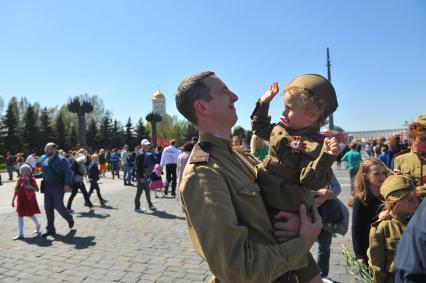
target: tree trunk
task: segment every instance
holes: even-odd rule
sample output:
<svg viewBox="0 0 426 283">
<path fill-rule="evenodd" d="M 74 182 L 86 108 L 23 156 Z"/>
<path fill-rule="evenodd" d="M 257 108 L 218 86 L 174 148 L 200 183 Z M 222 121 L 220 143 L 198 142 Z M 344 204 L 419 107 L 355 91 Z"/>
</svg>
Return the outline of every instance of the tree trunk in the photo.
<svg viewBox="0 0 426 283">
<path fill-rule="evenodd" d="M 86 132 L 86 128 L 85 113 L 83 113 L 79 112 L 78 114 L 77 112 L 78 120 L 78 139 L 79 145 L 84 146 L 88 145 L 87 144 Z"/>
</svg>

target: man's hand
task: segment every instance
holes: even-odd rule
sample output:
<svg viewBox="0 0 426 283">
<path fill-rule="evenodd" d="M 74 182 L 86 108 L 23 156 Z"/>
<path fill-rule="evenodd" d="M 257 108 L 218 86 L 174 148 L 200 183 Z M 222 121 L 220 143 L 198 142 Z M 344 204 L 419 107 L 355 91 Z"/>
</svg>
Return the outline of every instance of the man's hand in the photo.
<svg viewBox="0 0 426 283">
<path fill-rule="evenodd" d="M 15 207 L 14 200 L 15 202 L 14 198 L 12 201 L 12 205 L 11 203 L 12 207 Z"/>
<path fill-rule="evenodd" d="M 274 233 L 275 237 L 279 243 L 284 242 L 290 239 L 296 238 L 298 236 L 300 228 L 300 220 L 299 215 L 290 212 L 280 211 L 275 215 L 273 220 L 274 224 Z"/>
<path fill-rule="evenodd" d="M 267 92 L 260 98 L 260 101 L 263 102 L 269 103 L 275 96 L 279 91 L 279 87 L 277 82 L 274 82 L 269 88 Z"/>
<path fill-rule="evenodd" d="M 71 190 L 70 186 L 66 185 L 65 184 L 64 189 L 65 194 L 67 192 L 71 192 Z"/>
<path fill-rule="evenodd" d="M 301 204 L 303 205 L 300 205 L 300 230 L 299 234 L 305 241 L 308 248 L 308 250 L 312 247 L 321 231 L 322 227 L 322 219 L 318 212 L 316 208 L 313 208 L 313 222 L 310 220 L 307 214 L 305 205 Z"/>
<path fill-rule="evenodd" d="M 324 147 L 326 152 L 334 156 L 337 156 L 341 153 L 340 148 L 335 137 L 334 137 L 330 139 L 329 138 L 325 138 L 324 141 Z"/>
</svg>

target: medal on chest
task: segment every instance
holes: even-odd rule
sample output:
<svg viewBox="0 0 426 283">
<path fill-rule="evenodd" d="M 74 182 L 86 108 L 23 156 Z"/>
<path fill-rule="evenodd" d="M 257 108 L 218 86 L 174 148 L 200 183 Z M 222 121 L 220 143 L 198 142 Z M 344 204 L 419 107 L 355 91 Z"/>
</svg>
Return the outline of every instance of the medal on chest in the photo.
<svg viewBox="0 0 426 283">
<path fill-rule="evenodd" d="M 289 146 L 291 147 L 292 151 L 292 153 L 299 153 L 303 150 L 305 149 L 305 145 L 303 141 L 301 136 L 292 136 L 292 140 L 290 141 Z"/>
</svg>

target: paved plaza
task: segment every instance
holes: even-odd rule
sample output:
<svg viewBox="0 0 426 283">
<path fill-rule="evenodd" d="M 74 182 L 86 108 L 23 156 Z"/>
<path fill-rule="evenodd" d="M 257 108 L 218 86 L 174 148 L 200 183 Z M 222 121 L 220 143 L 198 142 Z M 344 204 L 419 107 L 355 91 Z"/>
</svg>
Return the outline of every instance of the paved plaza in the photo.
<svg viewBox="0 0 426 283">
<path fill-rule="evenodd" d="M 104 198 L 108 200 L 106 207 L 98 207 L 91 211 L 83 205 L 84 201 L 81 194 L 78 194 L 73 203 L 75 226 L 70 231 L 65 220 L 56 213 L 55 223 L 58 236 L 45 238 L 30 236 L 34 230 L 34 224 L 29 218 L 25 218 L 25 240 L 12 241 L 18 230 L 17 215 L 10 203 L 14 184 L 5 180 L 0 190 L 0 282 L 152 282 L 207 282 L 210 274 L 207 264 L 195 253 L 188 235 L 184 216 L 177 201 L 170 198 L 152 198 L 158 209 L 157 212 L 135 213 L 134 206 L 135 187 L 124 187 L 122 180 L 108 178 L 101 178 L 100 185 Z M 342 243 L 351 248 L 350 231 L 344 237 L 339 236 L 333 238 L 330 271 L 330 277 L 337 282 L 352 282 L 343 257 L 338 249 Z M 346 203 L 350 194 L 348 170 L 336 169 L 335 172 L 342 186 L 341 199 Z M 37 195 L 42 213 L 38 218 L 44 228 L 46 221 L 41 193 Z M 90 198 L 97 204 L 97 197 L 94 193 Z M 144 196 L 141 197 L 143 207 L 147 208 Z M 2 174 L 3 180 L 7 179 L 6 174 Z M 315 255 L 316 245 L 312 251 Z M 69 194 L 64 199 L 68 200 Z"/>
</svg>

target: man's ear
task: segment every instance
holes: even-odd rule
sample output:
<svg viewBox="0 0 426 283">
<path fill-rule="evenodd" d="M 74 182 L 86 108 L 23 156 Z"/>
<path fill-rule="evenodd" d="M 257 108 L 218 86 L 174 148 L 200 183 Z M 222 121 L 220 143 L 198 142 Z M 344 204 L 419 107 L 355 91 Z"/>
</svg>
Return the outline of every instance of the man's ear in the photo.
<svg viewBox="0 0 426 283">
<path fill-rule="evenodd" d="M 199 112 L 198 113 L 203 115 L 207 115 L 208 111 L 208 103 L 209 102 L 198 99 L 199 100 L 195 100 L 193 105 L 194 107 L 195 112 Z"/>
</svg>

